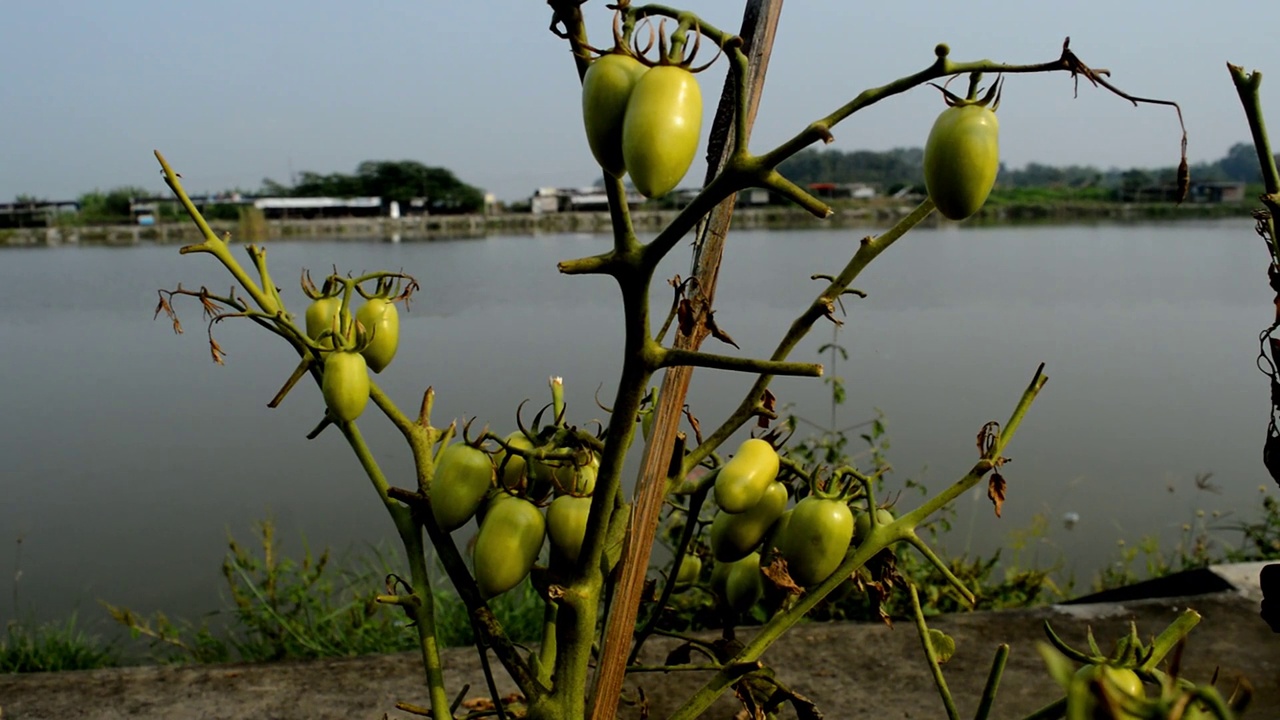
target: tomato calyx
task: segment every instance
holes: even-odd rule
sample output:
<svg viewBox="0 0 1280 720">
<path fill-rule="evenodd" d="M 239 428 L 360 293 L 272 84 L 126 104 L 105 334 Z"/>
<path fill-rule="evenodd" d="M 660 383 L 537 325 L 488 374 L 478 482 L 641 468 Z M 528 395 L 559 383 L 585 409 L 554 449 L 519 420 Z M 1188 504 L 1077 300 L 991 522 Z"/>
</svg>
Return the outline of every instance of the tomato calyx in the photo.
<svg viewBox="0 0 1280 720">
<path fill-rule="evenodd" d="M 969 98 L 962 98 L 948 90 L 945 86 L 934 83 L 928 83 L 941 92 L 948 107 L 961 107 L 971 105 L 986 108 L 995 113 L 998 109 L 1002 93 L 1003 79 L 999 76 L 996 81 L 979 100 L 976 95 L 977 91 L 977 78 L 972 79 Z"/>
</svg>

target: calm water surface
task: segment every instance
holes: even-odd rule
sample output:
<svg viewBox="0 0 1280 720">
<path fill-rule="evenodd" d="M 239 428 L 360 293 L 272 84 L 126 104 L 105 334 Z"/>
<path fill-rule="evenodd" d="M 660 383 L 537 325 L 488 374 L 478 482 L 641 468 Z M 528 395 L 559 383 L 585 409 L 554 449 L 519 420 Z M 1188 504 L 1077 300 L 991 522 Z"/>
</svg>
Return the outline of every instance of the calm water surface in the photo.
<svg viewBox="0 0 1280 720">
<path fill-rule="evenodd" d="M 1257 334 L 1272 315 L 1262 250 L 1248 220 L 1231 222 L 917 231 L 890 250 L 854 284 L 870 296 L 853 302 L 841 339 L 851 356 L 836 368 L 851 390 L 837 422 L 852 425 L 882 408 L 888 419 L 897 479 L 916 478 L 936 488 L 960 476 L 975 460 L 974 435 L 986 420 L 1004 420 L 1040 361 L 1052 378 L 1010 449 L 1008 503 L 1000 521 L 977 493 L 958 502 L 953 547 L 991 550 L 1043 511 L 1053 520 L 1047 536 L 1022 557 L 1059 558 L 1083 580 L 1114 555 L 1117 539 L 1155 533 L 1172 539 L 1198 508 L 1227 512 L 1223 523 L 1254 517 L 1261 484 L 1270 484 L 1260 460 L 1268 406 L 1267 380 L 1254 367 Z M 286 551 L 329 546 L 340 549 L 392 538 L 388 520 L 339 434 L 304 439 L 323 413 L 319 393 L 303 384 L 275 411 L 265 407 L 297 361 L 285 344 L 248 323 L 224 322 L 215 334 L 228 354 L 224 368 L 211 364 L 196 303 L 178 305 L 188 333 L 176 337 L 163 319 L 152 321 L 158 286 L 227 289 L 231 280 L 209 256 L 179 256 L 176 247 L 17 249 L 0 253 L 0 409 L 0 578 L 21 580 L 0 590 L 0 618 L 12 616 L 15 597 L 25 615 L 102 617 L 97 600 L 191 617 L 219 606 L 219 567 L 229 531 L 247 541 L 253 520 L 274 516 Z M 545 400 L 548 375 L 564 375 L 574 421 L 602 417 L 592 397 L 610 398 L 622 334 L 615 287 L 607 279 L 560 277 L 555 261 L 605 250 L 603 236 L 563 235 L 412 244 L 313 241 L 270 244 L 270 266 L 296 312 L 304 306 L 295 278 L 304 266 L 319 276 L 334 264 L 345 271 L 403 267 L 424 286 L 403 322 L 401 354 L 378 380 L 403 407 L 415 408 L 426 385 L 437 388 L 437 424 L 473 414 L 502 433 L 514 428 L 514 409 L 523 397 Z M 839 270 L 864 231 L 735 232 L 723 267 L 717 319 L 748 354 L 765 355 L 818 288 L 809 275 Z M 697 371 L 690 402 L 706 427 L 715 425 L 747 386 L 747 379 Z M 372 411 L 361 424 L 394 483 L 411 485 L 409 457 L 391 426 Z M 817 380 L 779 380 L 773 389 L 815 422 L 828 420 L 827 388 Z M 794 358 L 815 361 L 831 330 L 820 325 Z M 659 275 L 687 274 L 687 249 L 680 249 Z M 1221 494 L 1197 492 L 1191 479 L 1210 470 Z M 1081 515 L 1073 531 L 1059 521 L 1066 511 Z M 665 309 L 670 290 L 660 286 L 653 297 Z"/>
</svg>

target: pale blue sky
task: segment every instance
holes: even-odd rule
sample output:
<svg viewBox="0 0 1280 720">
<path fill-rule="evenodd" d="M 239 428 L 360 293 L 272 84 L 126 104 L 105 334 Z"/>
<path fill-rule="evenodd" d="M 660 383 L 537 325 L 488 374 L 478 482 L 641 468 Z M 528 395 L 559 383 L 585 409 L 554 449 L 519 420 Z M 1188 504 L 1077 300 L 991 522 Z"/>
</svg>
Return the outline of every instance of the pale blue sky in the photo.
<svg viewBox="0 0 1280 720">
<path fill-rule="evenodd" d="M 510 200 L 527 196 L 537 186 L 591 184 L 599 175 L 582 136 L 577 81 L 565 44 L 548 32 L 549 8 L 539 0 L 225 0 L 197 3 L 144 0 L 5 0 L 0 25 L 0 201 L 24 192 L 59 199 L 126 183 L 164 189 L 150 151 L 157 147 L 177 166 L 192 191 L 258 186 L 263 176 L 286 182 L 293 171 L 350 172 L 364 159 L 412 159 L 450 168 L 464 180 Z M 1192 162 L 1215 159 L 1249 135 L 1224 63 L 1264 70 L 1263 93 L 1273 126 L 1280 126 L 1280 52 L 1274 43 L 1280 5 L 1260 0 L 1110 0 L 874 3 L 789 0 L 784 9 L 753 144 L 757 152 L 777 143 L 862 91 L 928 65 L 936 42 L 950 43 L 953 58 L 1033 62 L 1055 59 L 1065 35 L 1084 62 L 1113 70 L 1112 81 L 1135 94 L 1175 99 L 1184 106 Z M 1128 167 L 1176 164 L 1178 133 L 1173 113 L 1150 105 L 1139 108 L 1083 84 L 1076 101 L 1066 74 L 1009 77 L 1000 110 L 1002 158 L 1013 167 L 1034 162 Z M 935 90 L 921 88 L 855 115 L 836 129 L 836 148 L 849 150 L 921 145 L 941 104 Z M 740 25 L 740 1 L 687 0 L 686 5 L 723 29 Z M 606 44 L 610 16 L 602 0 L 584 5 L 595 43 Z M 722 61 L 701 77 L 709 117 L 727 65 Z M 696 164 L 686 184 L 703 173 Z"/>
</svg>

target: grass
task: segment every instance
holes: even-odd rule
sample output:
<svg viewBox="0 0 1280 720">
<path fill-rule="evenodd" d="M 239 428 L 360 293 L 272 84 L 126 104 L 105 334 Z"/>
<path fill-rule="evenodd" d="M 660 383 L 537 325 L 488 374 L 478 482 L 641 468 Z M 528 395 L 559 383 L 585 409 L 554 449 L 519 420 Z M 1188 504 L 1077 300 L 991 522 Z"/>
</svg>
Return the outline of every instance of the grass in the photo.
<svg viewBox="0 0 1280 720">
<path fill-rule="evenodd" d="M 0 673 L 21 673 L 84 670 L 115 666 L 119 663 L 120 656 L 117 647 L 84 630 L 79 624 L 77 615 L 73 613 L 68 619 L 62 622 L 40 624 L 29 622 L 9 621 L 0 642 Z"/>
</svg>

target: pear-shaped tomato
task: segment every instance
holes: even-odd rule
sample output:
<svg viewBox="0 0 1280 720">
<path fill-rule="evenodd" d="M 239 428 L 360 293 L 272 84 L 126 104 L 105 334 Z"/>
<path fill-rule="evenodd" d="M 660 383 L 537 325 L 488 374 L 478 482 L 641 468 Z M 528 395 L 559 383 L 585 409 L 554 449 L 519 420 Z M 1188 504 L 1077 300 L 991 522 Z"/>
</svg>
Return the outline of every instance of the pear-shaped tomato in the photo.
<svg viewBox="0 0 1280 720">
<path fill-rule="evenodd" d="M 779 545 L 782 555 L 787 561 L 789 574 L 797 584 L 808 587 L 825 580 L 841 563 L 853 537 L 854 521 L 850 508 L 842 501 L 811 496 L 801 500 L 792 511 L 785 533 Z"/>
<path fill-rule="evenodd" d="M 981 209 L 994 184 L 999 167 L 998 122 L 994 111 L 978 103 L 964 103 L 947 108 L 937 118 L 927 140 L 924 152 L 924 178 L 928 194 L 942 215 L 952 220 L 964 220 Z"/>
<path fill-rule="evenodd" d="M 545 535 L 545 520 L 537 507 L 529 501 L 508 495 L 500 495 L 490 502 L 476 539 L 473 558 L 476 582 L 482 595 L 488 599 L 516 587 L 530 572 L 541 548 Z"/>
<path fill-rule="evenodd" d="M 723 562 L 733 562 L 746 556 L 758 547 L 770 528 L 784 512 L 788 499 L 786 488 L 782 483 L 774 481 L 769 484 L 757 503 L 746 511 L 736 514 L 721 512 L 713 520 L 710 535 L 710 542 L 715 560 Z"/>
<path fill-rule="evenodd" d="M 714 485 L 715 501 L 722 511 L 728 513 L 743 513 L 758 502 L 771 482 L 776 478 L 780 465 L 777 453 L 767 441 L 753 438 L 742 443 L 737 452 L 720 470 Z"/>
<path fill-rule="evenodd" d="M 336 420 L 352 422 L 361 415 L 369 399 L 370 381 L 365 360 L 359 353 L 352 351 L 337 351 L 328 354 L 324 362 L 324 370 L 321 383 L 323 397 L 330 413 Z"/>
<path fill-rule="evenodd" d="M 366 301 L 357 312 L 356 319 L 370 335 L 369 343 L 362 351 L 370 369 L 379 374 L 390 363 L 398 350 L 399 324 L 398 311 L 393 303 L 383 298 L 373 298 Z"/>
<path fill-rule="evenodd" d="M 1113 700 L 1119 711 L 1112 720 L 1137 720 L 1142 717 L 1124 708 L 1146 698 L 1145 690 L 1141 679 L 1134 670 L 1106 665 L 1085 665 L 1076 672 L 1073 681 L 1085 682 L 1102 681 L 1104 689 Z M 1069 699 L 1067 717 L 1081 716 L 1090 718 L 1113 717 L 1098 706 L 1092 692 L 1085 696 L 1085 707 L 1082 715 L 1076 715 L 1075 708 Z M 1182 716 L 1186 718 L 1198 717 L 1189 713 Z M 1072 700 L 1078 696 L 1071 695 Z"/>
<path fill-rule="evenodd" d="M 526 480 L 526 460 L 521 456 L 513 453 L 509 454 L 506 450 L 499 450 L 494 457 L 494 463 L 500 472 L 499 483 L 508 490 L 515 490 L 522 487 Z M 505 438 L 505 442 L 509 445 L 522 450 L 532 450 L 535 445 L 520 431 L 515 431 Z"/>
<path fill-rule="evenodd" d="M 589 450 L 580 450 L 571 459 L 540 460 L 534 459 L 529 465 L 529 475 L 535 490 L 542 488 L 563 493 L 570 493 L 587 496 L 593 492 L 599 469 L 599 457 Z"/>
<path fill-rule="evenodd" d="M 759 566 L 760 559 L 759 554 L 753 552 L 744 558 L 730 564 L 725 584 L 724 601 L 729 608 L 740 613 L 746 612 L 760 600 L 764 591 L 762 571 Z"/>
<path fill-rule="evenodd" d="M 326 330 L 333 329 L 334 319 L 340 312 L 342 301 L 341 296 L 325 297 L 314 300 L 305 311 L 305 324 L 308 337 L 315 341 Z M 332 347 L 332 340 L 326 340 L 321 344 L 325 347 Z"/>
<path fill-rule="evenodd" d="M 493 484 L 495 473 L 490 456 L 482 450 L 463 443 L 455 443 L 442 450 L 436 464 L 435 474 L 430 487 L 430 497 L 432 513 L 437 523 L 446 531 L 452 531 L 464 525 L 474 516 Z"/>
<path fill-rule="evenodd" d="M 598 57 L 589 66 L 582 80 L 582 106 L 585 130 L 592 154 L 604 170 L 614 177 L 621 178 L 626 171 L 622 151 L 622 129 L 629 98 L 637 81 L 648 69 L 632 55 L 615 52 Z"/>
<path fill-rule="evenodd" d="M 562 495 L 551 502 L 547 510 L 546 518 L 548 534 L 553 547 L 563 556 L 572 562 L 577 562 L 585 536 L 591 503 L 591 498 Z"/>
<path fill-rule="evenodd" d="M 702 559 L 696 555 L 690 554 L 686 554 L 681 563 L 679 571 L 674 582 L 673 592 L 678 593 L 687 590 L 696 583 L 701 573 L 702 567 Z"/>
<path fill-rule="evenodd" d="M 694 75 L 685 68 L 664 65 L 651 68 L 636 81 L 626 108 L 622 136 L 622 154 L 625 166 L 637 190 L 647 198 L 663 197 L 682 181 L 696 155 L 701 131 L 702 103 L 700 88 Z"/>
<path fill-rule="evenodd" d="M 855 519 L 855 523 L 853 539 L 855 543 L 860 544 L 866 537 L 870 531 L 871 525 L 869 513 L 859 513 Z M 880 507 L 876 511 L 877 525 L 884 526 L 892 523 L 895 519 L 890 511 Z"/>
</svg>

